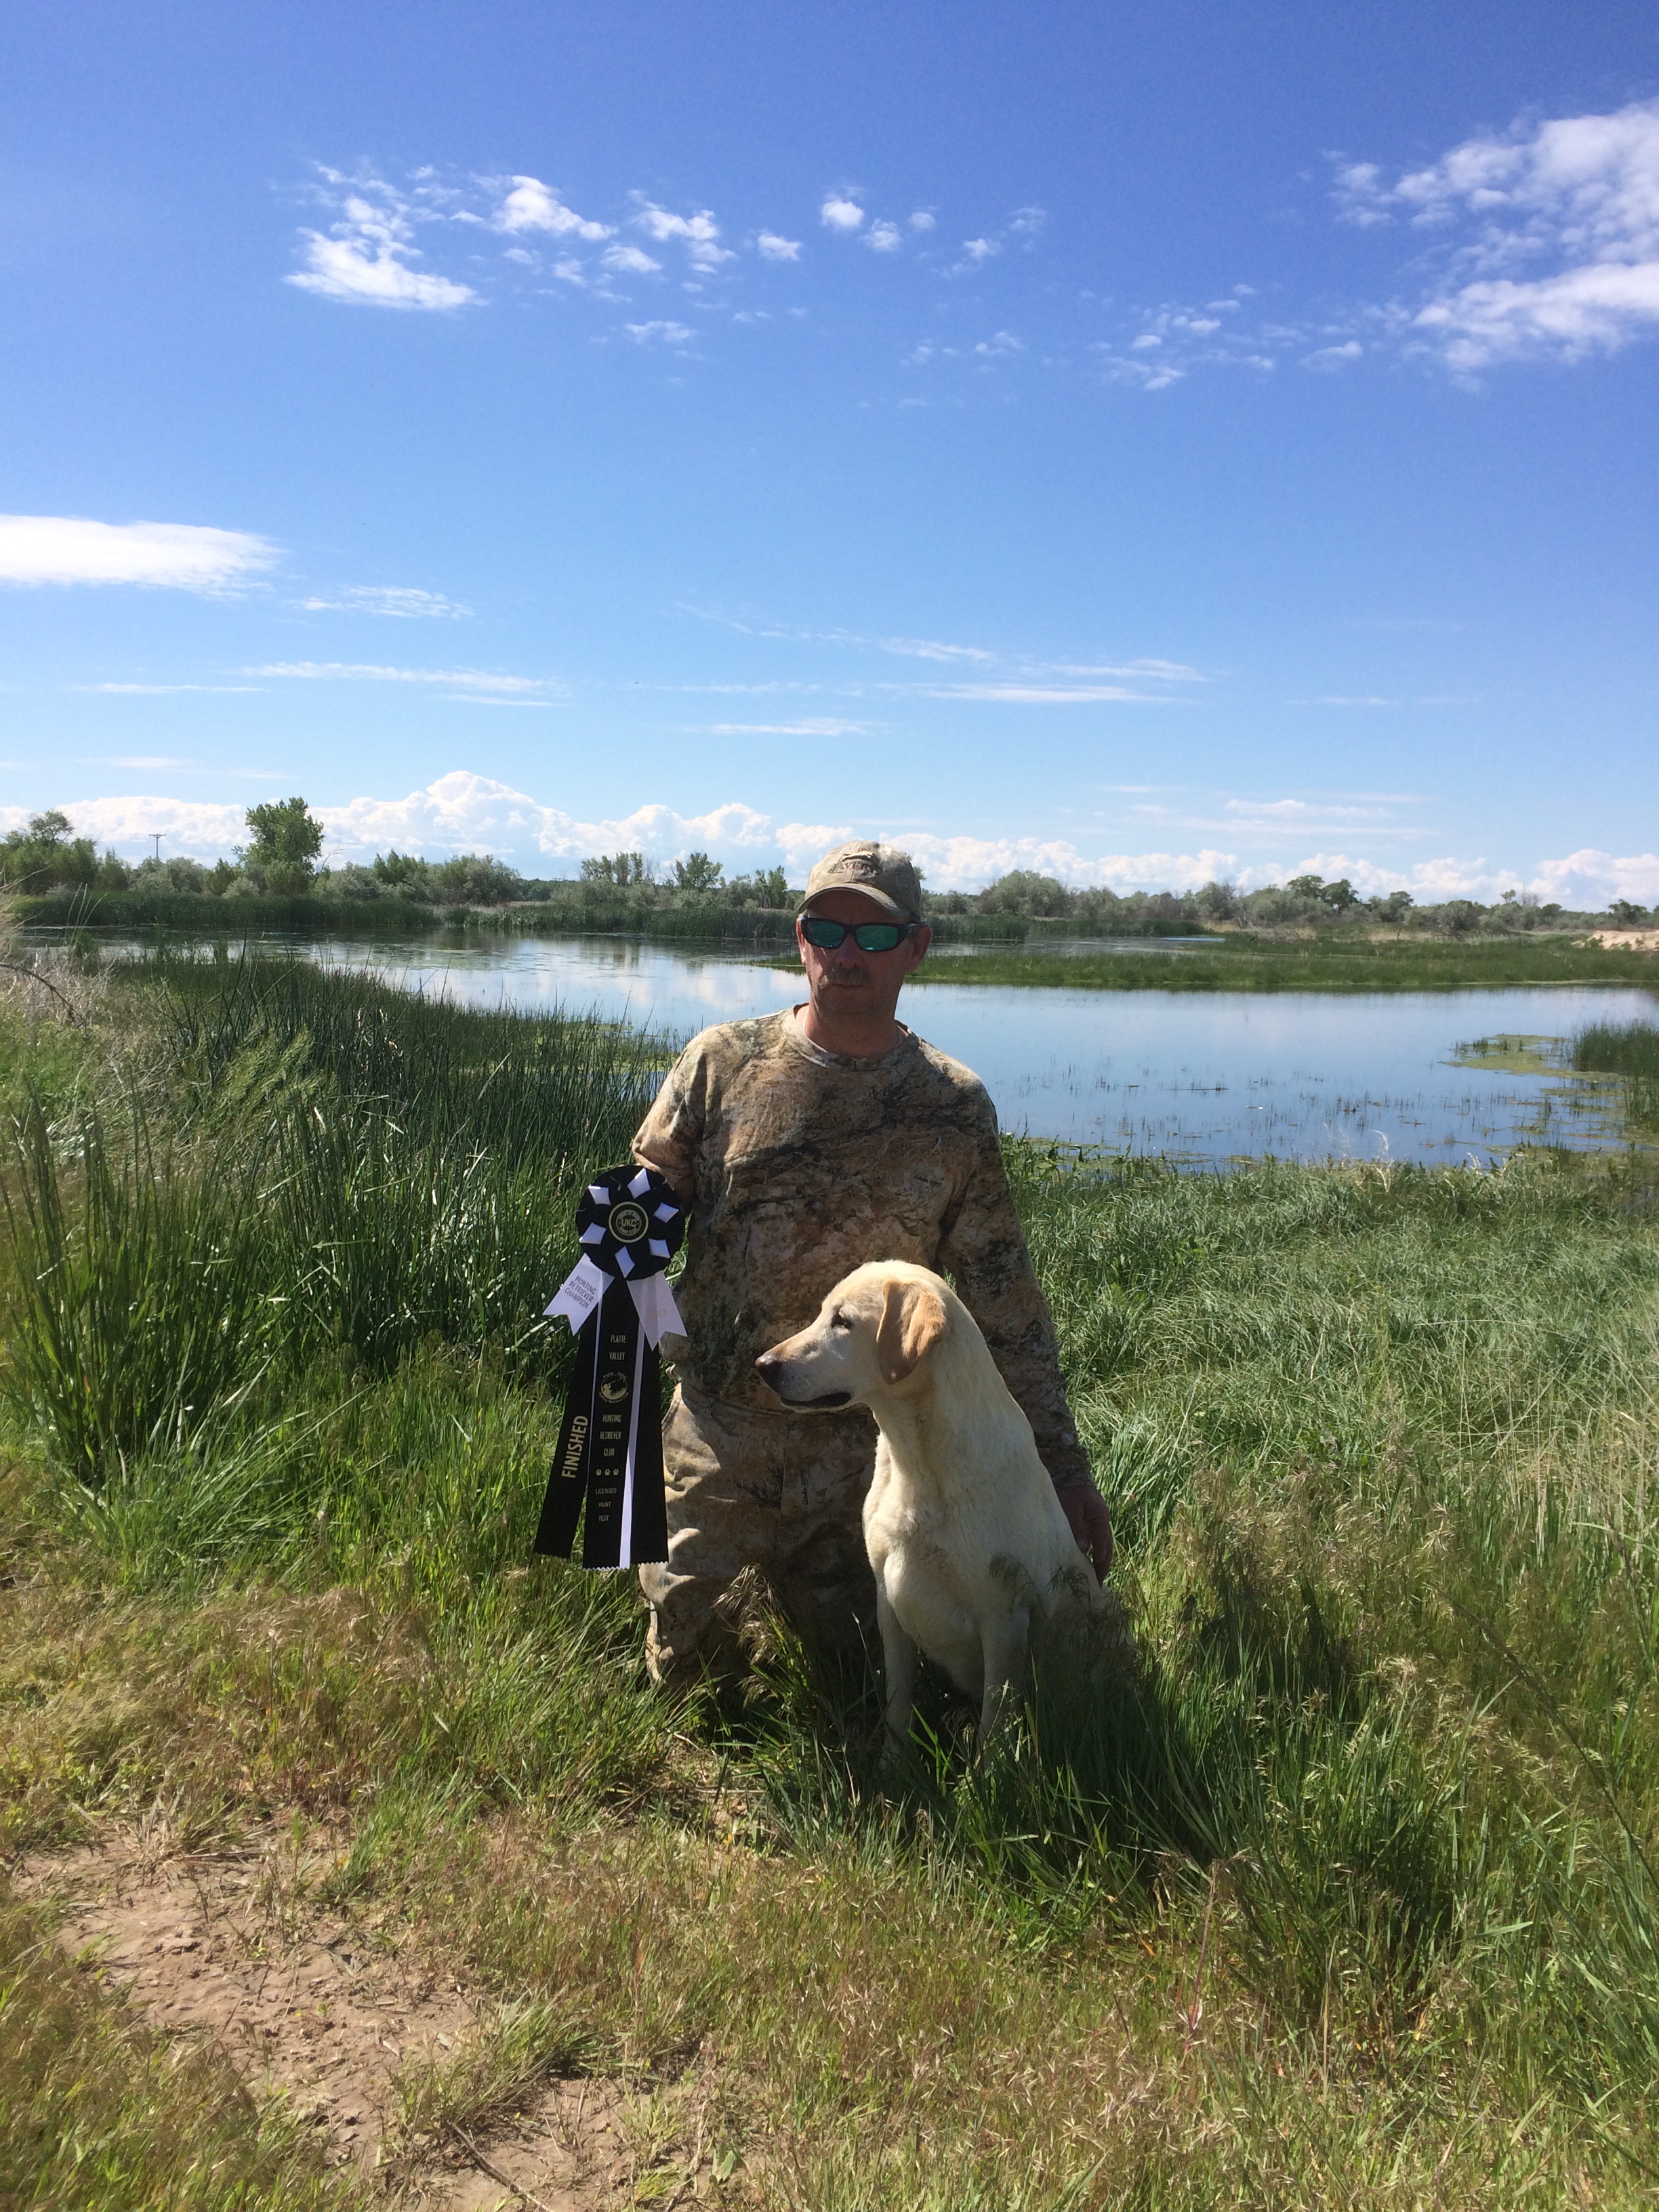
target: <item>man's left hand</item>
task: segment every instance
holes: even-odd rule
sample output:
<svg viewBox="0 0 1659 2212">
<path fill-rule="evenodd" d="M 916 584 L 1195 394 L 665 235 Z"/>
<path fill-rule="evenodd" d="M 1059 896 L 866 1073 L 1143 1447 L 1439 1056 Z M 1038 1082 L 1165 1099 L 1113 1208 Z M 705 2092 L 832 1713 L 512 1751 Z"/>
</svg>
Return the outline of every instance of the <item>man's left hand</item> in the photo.
<svg viewBox="0 0 1659 2212">
<path fill-rule="evenodd" d="M 1115 1546 L 1109 1514 L 1105 1501 L 1091 1483 L 1077 1483 L 1055 1491 L 1079 1549 L 1089 1558 L 1103 1583 L 1110 1570 Z"/>
</svg>

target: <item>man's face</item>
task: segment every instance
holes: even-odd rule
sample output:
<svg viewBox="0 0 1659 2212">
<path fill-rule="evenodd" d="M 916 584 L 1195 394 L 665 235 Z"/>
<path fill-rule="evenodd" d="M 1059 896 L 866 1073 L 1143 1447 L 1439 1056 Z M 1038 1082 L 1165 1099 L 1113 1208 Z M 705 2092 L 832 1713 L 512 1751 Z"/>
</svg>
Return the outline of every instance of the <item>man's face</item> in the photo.
<svg viewBox="0 0 1659 2212">
<path fill-rule="evenodd" d="M 903 981 L 919 966 L 931 940 L 931 931 L 924 925 L 890 951 L 872 953 L 861 951 L 850 933 L 835 951 L 823 950 L 806 943 L 797 920 L 797 942 L 815 1009 L 828 1018 L 892 1018 Z M 823 893 L 812 902 L 813 915 L 855 926 L 866 922 L 891 923 L 899 918 L 860 892 L 849 890 Z"/>
</svg>

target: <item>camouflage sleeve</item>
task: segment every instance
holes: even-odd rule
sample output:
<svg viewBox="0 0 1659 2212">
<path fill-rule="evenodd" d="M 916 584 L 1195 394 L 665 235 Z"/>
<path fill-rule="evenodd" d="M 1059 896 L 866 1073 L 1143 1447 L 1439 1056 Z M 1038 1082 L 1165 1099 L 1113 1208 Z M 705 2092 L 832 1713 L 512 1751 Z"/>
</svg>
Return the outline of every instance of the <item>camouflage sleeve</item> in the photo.
<svg viewBox="0 0 1659 2212">
<path fill-rule="evenodd" d="M 1031 1425 L 1038 1452 L 1058 1490 L 1093 1482 L 1090 1462 L 1077 1432 L 1060 1373 L 1054 1324 L 1032 1265 L 1000 1155 L 993 1119 L 957 1207 L 947 1223 L 939 1259 L 979 1324 L 1004 1380 Z"/>
<path fill-rule="evenodd" d="M 653 1105 L 633 1139 L 633 1158 L 663 1173 L 681 1200 L 690 1203 L 696 1196 L 697 1154 L 702 1134 L 705 1106 L 702 1059 L 694 1038 L 667 1076 Z"/>
</svg>

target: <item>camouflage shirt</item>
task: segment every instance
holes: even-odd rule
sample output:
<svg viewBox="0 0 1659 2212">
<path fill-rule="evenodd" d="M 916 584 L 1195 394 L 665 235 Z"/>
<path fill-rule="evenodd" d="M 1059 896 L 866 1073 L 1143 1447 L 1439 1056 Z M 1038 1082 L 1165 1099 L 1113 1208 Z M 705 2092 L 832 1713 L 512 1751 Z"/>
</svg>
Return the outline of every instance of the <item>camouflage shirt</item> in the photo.
<svg viewBox="0 0 1659 2212">
<path fill-rule="evenodd" d="M 890 1054 L 867 1060 L 836 1055 L 808 1042 L 787 1012 L 707 1029 L 687 1046 L 634 1140 L 635 1158 L 659 1169 L 690 1206 L 687 1265 L 676 1290 L 688 1333 L 666 1343 L 678 1373 L 708 1394 L 742 1404 L 775 1407 L 751 1367 L 756 1356 L 807 1324 L 836 1281 L 865 1261 L 891 1257 L 947 1273 L 982 1329 L 1000 1370 L 1031 1424 L 1041 1456 L 1059 1486 L 1091 1479 L 1060 1380 L 1054 1324 L 1033 1270 L 1000 1154 L 994 1106 L 971 1071 L 908 1032 Z"/>
</svg>

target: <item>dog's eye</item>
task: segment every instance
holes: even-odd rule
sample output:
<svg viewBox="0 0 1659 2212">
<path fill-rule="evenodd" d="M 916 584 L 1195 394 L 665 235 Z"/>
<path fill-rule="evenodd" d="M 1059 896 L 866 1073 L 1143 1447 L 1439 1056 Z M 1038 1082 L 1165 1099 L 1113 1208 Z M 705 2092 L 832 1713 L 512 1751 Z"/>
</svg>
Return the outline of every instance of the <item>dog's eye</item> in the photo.
<svg viewBox="0 0 1659 2212">
<path fill-rule="evenodd" d="M 831 1317 L 830 1327 L 836 1330 L 851 1330 L 854 1325 L 851 1316 L 843 1311 L 837 1313 Z"/>
</svg>

